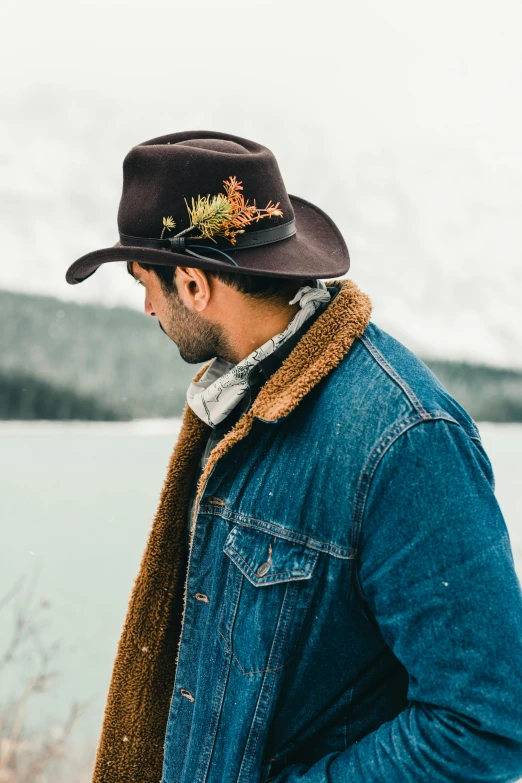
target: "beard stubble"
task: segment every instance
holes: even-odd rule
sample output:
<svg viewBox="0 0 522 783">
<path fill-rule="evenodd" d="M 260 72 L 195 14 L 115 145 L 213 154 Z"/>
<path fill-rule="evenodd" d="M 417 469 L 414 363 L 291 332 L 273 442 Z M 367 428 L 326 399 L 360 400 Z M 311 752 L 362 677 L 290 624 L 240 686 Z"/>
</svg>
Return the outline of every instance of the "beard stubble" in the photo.
<svg viewBox="0 0 522 783">
<path fill-rule="evenodd" d="M 159 328 L 177 345 L 181 358 L 189 364 L 199 364 L 219 356 L 226 359 L 233 354 L 224 327 L 210 322 L 195 312 L 188 309 L 183 303 L 177 291 L 169 291 L 168 299 L 169 307 L 167 318 L 163 324 L 158 318 Z"/>
</svg>

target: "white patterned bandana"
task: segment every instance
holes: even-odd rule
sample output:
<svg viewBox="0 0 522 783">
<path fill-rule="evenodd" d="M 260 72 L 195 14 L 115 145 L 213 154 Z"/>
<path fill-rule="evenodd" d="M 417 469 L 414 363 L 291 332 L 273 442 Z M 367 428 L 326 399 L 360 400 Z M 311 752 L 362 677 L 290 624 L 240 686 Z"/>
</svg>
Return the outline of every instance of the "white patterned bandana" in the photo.
<svg viewBox="0 0 522 783">
<path fill-rule="evenodd" d="M 249 376 L 252 370 L 259 362 L 272 353 L 297 331 L 308 318 L 313 315 L 320 303 L 330 301 L 331 295 L 323 281 L 316 279 L 313 286 L 302 286 L 289 304 L 299 303 L 301 309 L 296 314 L 284 331 L 271 338 L 241 361 L 235 365 L 221 357 L 216 357 L 198 382 L 192 381 L 187 391 L 186 398 L 188 404 L 197 416 L 213 428 L 226 417 L 249 389 Z"/>
</svg>

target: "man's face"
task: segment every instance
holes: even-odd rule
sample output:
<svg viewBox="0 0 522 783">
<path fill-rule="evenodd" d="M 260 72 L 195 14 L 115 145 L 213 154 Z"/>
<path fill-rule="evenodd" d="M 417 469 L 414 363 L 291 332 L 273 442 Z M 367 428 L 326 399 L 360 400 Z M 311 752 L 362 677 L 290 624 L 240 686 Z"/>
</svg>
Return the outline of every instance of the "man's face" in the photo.
<svg viewBox="0 0 522 783">
<path fill-rule="evenodd" d="M 178 347 L 180 354 L 184 361 L 194 364 L 201 363 L 220 355 L 227 350 L 228 342 L 223 328 L 207 319 L 190 306 L 191 300 L 187 299 L 188 307 L 179 296 L 177 278 L 173 290 L 166 290 L 153 270 L 144 269 L 134 262 L 132 267 L 134 278 L 145 288 L 145 300 L 144 307 L 147 314 L 157 318 L 160 328 Z"/>
</svg>

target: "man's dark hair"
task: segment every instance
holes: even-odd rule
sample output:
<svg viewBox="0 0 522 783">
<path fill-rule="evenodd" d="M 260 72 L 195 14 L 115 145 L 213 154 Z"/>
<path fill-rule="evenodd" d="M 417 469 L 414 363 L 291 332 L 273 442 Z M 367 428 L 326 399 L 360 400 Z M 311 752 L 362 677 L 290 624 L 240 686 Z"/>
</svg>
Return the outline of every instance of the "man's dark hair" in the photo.
<svg viewBox="0 0 522 783">
<path fill-rule="evenodd" d="M 279 278 L 256 275 L 240 274 L 239 273 L 220 271 L 206 271 L 206 273 L 218 279 L 242 293 L 250 295 L 258 299 L 268 301 L 287 301 L 292 298 L 300 287 L 306 285 L 312 285 L 313 280 L 309 278 Z M 148 264 L 140 264 L 134 261 L 144 269 L 154 271 L 158 278 L 165 293 L 171 293 L 176 290 L 174 281 L 176 266 L 171 266 Z M 133 262 L 127 262 L 127 270 L 133 277 L 132 266 Z"/>
</svg>

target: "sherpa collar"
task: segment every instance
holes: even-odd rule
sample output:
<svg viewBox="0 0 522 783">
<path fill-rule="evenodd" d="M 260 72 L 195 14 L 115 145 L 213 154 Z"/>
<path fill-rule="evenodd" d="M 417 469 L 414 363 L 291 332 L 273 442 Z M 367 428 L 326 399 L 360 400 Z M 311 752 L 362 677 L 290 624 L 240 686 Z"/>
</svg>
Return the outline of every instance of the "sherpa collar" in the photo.
<svg viewBox="0 0 522 783">
<path fill-rule="evenodd" d="M 161 779 L 164 740 L 176 668 L 185 594 L 186 552 L 184 539 L 187 510 L 192 480 L 210 428 L 186 404 L 177 442 L 170 460 L 158 507 L 131 597 L 114 664 L 92 783 L 156 783 Z M 372 309 L 371 300 L 352 280 L 324 281 L 341 289 L 339 293 L 305 333 L 281 366 L 264 384 L 251 407 L 213 449 L 198 483 L 194 509 L 196 510 L 206 482 L 217 461 L 250 431 L 254 418 L 275 422 L 287 416 L 299 403 L 345 356 L 356 338 L 361 336 L 369 322 Z M 194 380 L 198 380 L 208 367 L 209 362 L 197 372 Z"/>
</svg>

